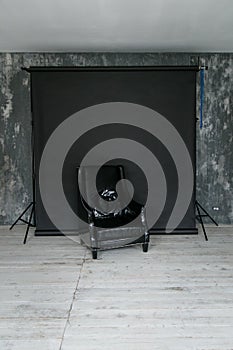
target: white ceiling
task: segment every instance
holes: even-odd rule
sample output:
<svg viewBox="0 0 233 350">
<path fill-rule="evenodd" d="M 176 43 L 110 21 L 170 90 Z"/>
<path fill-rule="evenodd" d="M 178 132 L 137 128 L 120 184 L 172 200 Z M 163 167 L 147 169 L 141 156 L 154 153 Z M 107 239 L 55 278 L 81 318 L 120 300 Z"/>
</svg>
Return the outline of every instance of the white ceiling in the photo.
<svg viewBox="0 0 233 350">
<path fill-rule="evenodd" d="M 49 51 L 53 52 L 102 51 L 165 51 L 192 52 L 233 52 L 233 0 L 90 0 L 0 0 L 0 51 Z"/>
</svg>

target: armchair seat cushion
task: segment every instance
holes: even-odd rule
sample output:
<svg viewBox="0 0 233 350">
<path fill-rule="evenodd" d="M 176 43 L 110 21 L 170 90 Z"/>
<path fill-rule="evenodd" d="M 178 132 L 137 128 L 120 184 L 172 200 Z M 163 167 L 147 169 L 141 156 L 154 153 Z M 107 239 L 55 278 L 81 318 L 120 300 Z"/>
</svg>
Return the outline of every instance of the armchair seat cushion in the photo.
<svg viewBox="0 0 233 350">
<path fill-rule="evenodd" d="M 109 228 L 117 227 L 125 225 L 136 219 L 140 215 L 142 207 L 142 205 L 138 204 L 136 201 L 132 200 L 130 204 L 127 207 L 122 210 L 106 214 L 96 210 L 97 209 L 93 209 L 93 219 L 94 225 L 98 227 Z M 141 226 L 140 221 L 139 219 L 138 222 L 139 226 Z"/>
</svg>

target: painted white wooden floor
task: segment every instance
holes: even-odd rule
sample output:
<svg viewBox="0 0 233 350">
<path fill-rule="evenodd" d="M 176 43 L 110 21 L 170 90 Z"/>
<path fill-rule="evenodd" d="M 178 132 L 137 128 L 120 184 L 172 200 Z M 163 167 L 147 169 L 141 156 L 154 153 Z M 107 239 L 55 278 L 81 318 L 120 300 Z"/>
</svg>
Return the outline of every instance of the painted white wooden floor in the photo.
<svg viewBox="0 0 233 350">
<path fill-rule="evenodd" d="M 195 350 L 233 350 L 233 227 L 208 228 L 209 242 L 205 242 L 202 234 L 195 236 L 154 236 L 148 253 L 142 253 L 140 246 L 102 252 L 99 261 L 92 261 L 89 250 L 64 237 L 35 237 L 31 234 L 26 246 L 22 245 L 23 227 L 19 226 L 12 231 L 8 231 L 6 227 L 0 230 L 0 350 L 7 350 Z"/>
</svg>

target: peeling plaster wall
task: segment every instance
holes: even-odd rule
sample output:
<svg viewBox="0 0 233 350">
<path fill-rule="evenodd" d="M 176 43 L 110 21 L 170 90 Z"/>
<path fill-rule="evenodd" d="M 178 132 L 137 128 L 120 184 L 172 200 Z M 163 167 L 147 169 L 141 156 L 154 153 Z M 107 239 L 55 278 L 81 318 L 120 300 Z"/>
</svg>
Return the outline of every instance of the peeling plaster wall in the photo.
<svg viewBox="0 0 233 350">
<path fill-rule="evenodd" d="M 176 53 L 80 53 L 59 53 L 55 54 L 47 53 L 0 53 L 0 224 L 11 224 L 32 198 L 31 163 L 31 126 L 30 103 L 30 87 L 29 74 L 20 70 L 22 66 L 27 67 L 31 65 L 88 66 L 101 65 L 105 66 L 112 65 L 182 65 L 197 64 L 198 54 Z M 222 224 L 233 224 L 233 149 L 232 145 L 233 123 L 233 54 L 200 54 L 201 63 L 208 65 L 209 69 L 205 75 L 205 91 L 204 126 L 201 131 L 197 124 L 197 198 L 204 207 Z M 197 92 L 197 111 L 199 114 L 199 86 Z M 214 206 L 220 207 L 218 212 L 212 211 Z"/>
</svg>

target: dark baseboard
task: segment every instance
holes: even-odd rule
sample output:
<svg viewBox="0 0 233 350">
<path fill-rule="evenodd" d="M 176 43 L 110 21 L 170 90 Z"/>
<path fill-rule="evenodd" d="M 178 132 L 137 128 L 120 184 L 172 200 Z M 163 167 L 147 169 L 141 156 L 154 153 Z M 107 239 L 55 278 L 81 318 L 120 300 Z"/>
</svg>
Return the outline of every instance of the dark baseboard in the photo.
<svg viewBox="0 0 233 350">
<path fill-rule="evenodd" d="M 198 234 L 198 229 L 196 228 L 178 228 L 174 230 L 170 233 L 166 233 L 164 228 L 159 228 L 157 229 L 153 229 L 149 230 L 150 235 L 189 235 Z M 35 232 L 35 236 L 64 236 L 65 234 L 60 232 L 59 230 L 54 229 L 48 230 L 44 230 L 36 229 Z M 67 230 L 67 234 L 72 235 L 71 231 Z M 75 230 L 73 233 L 75 235 L 77 235 L 77 233 Z M 80 234 L 82 233 L 81 231 Z"/>
<path fill-rule="evenodd" d="M 197 234 L 198 234 L 198 228 L 178 228 L 169 233 L 165 232 L 165 230 L 164 228 L 160 228 L 156 229 L 152 228 L 154 229 L 150 229 L 149 232 L 152 235 L 157 235 L 155 234 L 162 235 L 185 235 L 192 234 L 190 235 Z"/>
<path fill-rule="evenodd" d="M 36 229 L 35 232 L 35 236 L 65 236 L 65 233 L 63 233 L 57 229 L 52 229 L 46 230 L 40 229 Z M 69 232 L 67 229 L 67 235 L 68 233 L 72 234 L 70 230 Z M 77 235 L 77 232 L 74 231 L 73 233 Z"/>
</svg>

